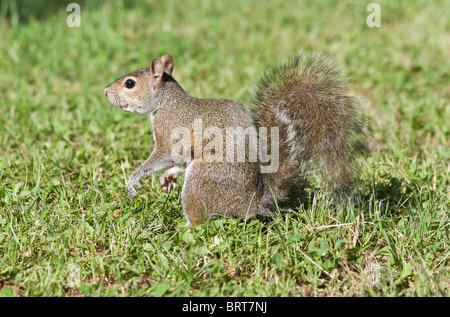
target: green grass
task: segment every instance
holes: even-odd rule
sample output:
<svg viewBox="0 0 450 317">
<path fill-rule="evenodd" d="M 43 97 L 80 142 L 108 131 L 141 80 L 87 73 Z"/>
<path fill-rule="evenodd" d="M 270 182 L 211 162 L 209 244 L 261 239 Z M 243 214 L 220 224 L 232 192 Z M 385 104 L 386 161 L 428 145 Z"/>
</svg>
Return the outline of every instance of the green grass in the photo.
<svg viewBox="0 0 450 317">
<path fill-rule="evenodd" d="M 425 1 L 405 2 L 381 1 L 381 28 L 366 27 L 367 4 L 359 1 L 222 1 L 146 1 L 81 1 L 81 28 L 67 28 L 66 2 L 60 1 L 2 1 L 0 7 L 0 180 L 0 295 L 13 296 L 392 296 L 450 296 L 449 246 L 450 240 L 449 122 L 450 26 L 448 1 Z M 351 92 L 365 98 L 365 112 L 371 119 L 374 153 L 364 161 L 360 189 L 366 197 L 361 207 L 334 210 L 317 192 L 303 208 L 267 221 L 221 219 L 187 230 L 174 230 L 183 220 L 179 189 L 167 196 L 158 185 L 159 174 L 147 179 L 138 199 L 128 201 L 124 181 L 152 151 L 151 125 L 146 118 L 124 113 L 109 104 L 102 89 L 119 76 L 138 68 L 148 66 L 153 58 L 171 52 L 175 61 L 174 76 L 187 92 L 197 97 L 221 97 L 235 99 L 247 104 L 260 73 L 267 67 L 273 67 L 298 48 L 323 52 L 347 69 L 352 79 Z M 370 286 L 367 281 L 368 268 L 375 263 L 380 269 L 380 286 Z M 81 285 L 69 288 L 68 280 L 73 269 L 71 263 L 80 269 Z M 115 219 L 114 212 L 121 209 L 121 215 Z"/>
</svg>

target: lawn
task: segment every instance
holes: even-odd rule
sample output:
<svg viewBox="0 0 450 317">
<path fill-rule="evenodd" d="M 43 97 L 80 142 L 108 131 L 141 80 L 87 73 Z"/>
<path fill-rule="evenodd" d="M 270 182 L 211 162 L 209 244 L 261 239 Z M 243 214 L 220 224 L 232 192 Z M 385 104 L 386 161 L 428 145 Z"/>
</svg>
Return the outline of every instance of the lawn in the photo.
<svg viewBox="0 0 450 317">
<path fill-rule="evenodd" d="M 3 0 L 0 4 L 0 251 L 0 295 L 7 296 L 450 296 L 450 178 L 450 89 L 450 1 L 380 1 L 381 27 L 369 27 L 366 22 L 368 1 L 105 1 L 78 1 L 81 9 L 81 27 L 67 27 L 67 1 L 27 1 Z M 148 66 L 153 58 L 169 53 L 175 57 L 174 77 L 187 92 L 196 97 L 235 99 L 249 106 L 252 90 L 264 69 L 275 66 L 300 47 L 305 51 L 321 51 L 348 71 L 351 93 L 364 98 L 364 111 L 369 119 L 373 153 L 362 160 L 361 184 L 355 189 L 364 197 L 362 205 L 336 209 L 329 205 L 319 191 L 312 189 L 309 202 L 298 209 L 267 220 L 220 219 L 186 230 L 174 229 L 184 221 L 180 199 L 181 187 L 167 195 L 159 185 L 159 173 L 143 181 L 144 188 L 135 201 L 128 200 L 125 185 L 130 175 L 151 152 L 153 147 L 151 124 L 146 118 L 123 112 L 110 104 L 103 93 L 103 88 L 117 78 L 135 69 Z"/>
</svg>

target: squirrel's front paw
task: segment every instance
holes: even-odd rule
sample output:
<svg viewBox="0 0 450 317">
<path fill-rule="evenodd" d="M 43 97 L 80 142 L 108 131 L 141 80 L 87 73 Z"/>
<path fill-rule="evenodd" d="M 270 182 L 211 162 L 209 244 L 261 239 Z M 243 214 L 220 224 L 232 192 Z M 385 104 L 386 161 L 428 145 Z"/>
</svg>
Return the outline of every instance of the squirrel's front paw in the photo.
<svg viewBox="0 0 450 317">
<path fill-rule="evenodd" d="M 179 174 L 185 170 L 179 167 L 174 167 L 165 171 L 161 178 L 160 182 L 162 187 L 164 188 L 162 189 L 168 193 L 170 192 L 171 188 L 176 189 L 177 185 L 176 180 Z"/>
<path fill-rule="evenodd" d="M 142 186 L 139 182 L 140 181 L 132 177 L 128 182 L 126 186 L 126 187 L 128 191 L 128 196 L 131 200 L 132 199 L 137 196 L 137 192 L 136 189 L 139 190 L 143 187 Z"/>
</svg>

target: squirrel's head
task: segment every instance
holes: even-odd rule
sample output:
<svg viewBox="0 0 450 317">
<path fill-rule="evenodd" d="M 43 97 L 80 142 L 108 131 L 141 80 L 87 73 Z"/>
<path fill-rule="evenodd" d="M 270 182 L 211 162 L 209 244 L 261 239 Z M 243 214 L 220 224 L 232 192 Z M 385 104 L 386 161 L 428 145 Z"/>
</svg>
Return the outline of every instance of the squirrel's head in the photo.
<svg viewBox="0 0 450 317">
<path fill-rule="evenodd" d="M 159 58 L 154 59 L 149 67 L 140 69 L 126 75 L 118 79 L 104 89 L 104 92 L 110 102 L 121 109 L 125 111 L 141 114 L 145 115 L 152 111 L 152 101 L 154 97 L 161 89 L 164 83 L 164 73 L 171 75 L 174 65 L 172 56 L 169 53 Z"/>
</svg>

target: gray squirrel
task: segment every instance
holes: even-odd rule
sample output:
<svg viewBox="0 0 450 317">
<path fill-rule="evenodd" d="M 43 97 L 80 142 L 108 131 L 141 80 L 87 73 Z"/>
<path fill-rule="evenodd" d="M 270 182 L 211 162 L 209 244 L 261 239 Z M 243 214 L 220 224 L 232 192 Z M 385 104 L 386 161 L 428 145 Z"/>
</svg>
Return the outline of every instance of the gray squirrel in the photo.
<svg viewBox="0 0 450 317">
<path fill-rule="evenodd" d="M 346 89 L 347 80 L 342 71 L 321 54 L 308 54 L 300 52 L 281 65 L 263 75 L 253 95 L 252 111 L 237 101 L 222 99 L 198 99 L 187 94 L 172 76 L 174 65 L 172 56 L 168 54 L 153 60 L 150 67 L 140 69 L 121 77 L 105 88 L 104 92 L 111 103 L 123 110 L 147 116 L 152 123 L 155 148 L 148 159 L 132 175 L 127 182 L 128 198 L 133 199 L 142 187 L 139 180 L 153 173 L 165 170 L 161 178 L 162 189 L 169 191 L 176 183 L 177 176 L 185 170 L 185 178 L 182 190 L 182 203 L 187 222 L 183 228 L 194 226 L 215 215 L 247 218 L 260 215 L 273 215 L 277 208 L 288 208 L 296 203 L 302 194 L 310 172 L 321 174 L 325 188 L 349 188 L 357 170 L 357 156 L 369 151 L 359 99 L 350 95 Z M 188 134 L 183 151 L 182 159 L 173 154 L 179 140 L 174 137 L 174 131 L 183 131 Z M 231 161 L 227 150 L 209 146 L 214 135 L 219 142 L 214 144 L 231 143 Z M 264 172 L 267 162 L 268 153 L 277 153 L 277 157 L 271 156 L 271 161 L 277 161 L 273 170 Z M 241 149 L 235 139 L 240 139 L 244 146 L 244 150 L 236 160 L 233 152 Z M 229 137 L 230 128 L 239 132 Z M 256 134 L 257 144 L 249 139 Z M 203 138 L 199 142 L 194 136 L 200 134 Z M 247 133 L 242 139 L 242 131 Z M 254 147 L 264 147 L 264 151 Z"/>
</svg>

